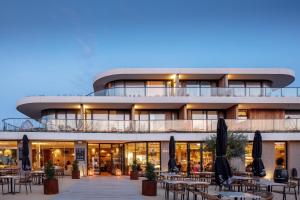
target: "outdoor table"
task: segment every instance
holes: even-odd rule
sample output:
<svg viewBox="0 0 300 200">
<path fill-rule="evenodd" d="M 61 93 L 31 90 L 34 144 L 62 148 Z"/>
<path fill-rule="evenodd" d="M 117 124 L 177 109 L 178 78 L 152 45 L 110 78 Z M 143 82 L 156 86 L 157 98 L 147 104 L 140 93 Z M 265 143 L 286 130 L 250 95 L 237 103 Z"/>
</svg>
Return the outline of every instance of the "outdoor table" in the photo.
<svg viewBox="0 0 300 200">
<path fill-rule="evenodd" d="M 171 180 L 165 180 L 163 181 L 165 184 L 165 198 L 168 199 L 169 199 L 169 193 L 170 185 L 175 184 L 183 183 L 185 181 Z"/>
<path fill-rule="evenodd" d="M 8 187 L 8 191 L 7 193 L 3 193 L 5 194 L 12 193 L 10 194 L 15 194 L 14 185 L 13 186 L 14 180 L 19 179 L 19 176 L 7 175 L 3 176 L 0 176 L 0 179 L 4 179 L 8 180 L 8 183 L 10 187 Z"/>
<path fill-rule="evenodd" d="M 250 177 L 240 176 L 232 176 L 232 180 L 234 181 L 234 180 L 238 181 L 238 183 L 246 182 L 247 181 L 252 180 L 254 179 Z M 242 189 L 242 185 L 240 184 L 237 185 L 238 189 L 238 191 L 239 193 Z"/>
<path fill-rule="evenodd" d="M 43 171 L 32 171 L 31 174 L 33 177 L 32 177 L 36 185 L 37 184 L 39 185 L 43 183 L 43 178 L 45 174 L 45 172 Z"/>
<path fill-rule="evenodd" d="M 259 196 L 248 193 L 240 192 L 222 191 L 224 192 L 218 192 L 218 196 L 226 198 L 232 199 L 232 198 L 236 200 L 239 199 L 261 199 L 261 197 Z"/>
<path fill-rule="evenodd" d="M 254 179 L 250 177 L 240 176 L 232 176 L 232 180 L 238 180 L 245 181 L 252 180 Z"/>
<path fill-rule="evenodd" d="M 284 187 L 287 185 L 283 183 L 276 183 L 276 182 L 265 179 L 257 179 L 256 182 L 257 185 L 262 186 L 267 186 L 267 190 L 270 192 L 272 192 L 272 187 L 275 186 L 279 186 Z"/>
<path fill-rule="evenodd" d="M 180 177 L 182 176 L 178 174 L 166 173 L 162 173 L 161 175 L 168 179 L 169 178 Z"/>
</svg>

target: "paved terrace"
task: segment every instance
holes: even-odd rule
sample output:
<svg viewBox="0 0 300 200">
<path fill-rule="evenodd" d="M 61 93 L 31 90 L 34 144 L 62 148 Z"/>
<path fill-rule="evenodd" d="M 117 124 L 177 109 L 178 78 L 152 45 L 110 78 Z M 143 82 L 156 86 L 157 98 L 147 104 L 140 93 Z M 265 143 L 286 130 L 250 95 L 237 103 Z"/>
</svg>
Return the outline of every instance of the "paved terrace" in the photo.
<svg viewBox="0 0 300 200">
<path fill-rule="evenodd" d="M 56 195 L 43 195 L 43 186 L 33 185 L 32 189 L 32 193 L 28 193 L 27 196 L 25 192 L 25 187 L 20 193 L 13 195 L 10 194 L 6 195 L 0 195 L 0 200 L 97 200 L 105 200 L 109 199 L 120 200 L 164 200 L 164 190 L 158 185 L 158 197 L 146 197 L 141 195 L 141 180 L 135 181 L 130 181 L 128 176 L 117 177 L 115 176 L 103 176 L 99 177 L 93 176 L 95 177 L 86 177 L 79 180 L 73 180 L 69 177 L 59 178 L 59 184 L 60 194 Z M 274 200 L 282 200 L 282 195 L 276 194 Z M 210 186 L 209 190 L 212 194 L 214 192 L 215 186 Z M 294 200 L 294 196 L 288 195 L 286 200 Z M 171 193 L 170 195 L 170 199 L 174 199 Z M 190 195 L 190 200 L 192 200 L 192 195 Z M 299 200 L 299 194 L 298 197 Z"/>
</svg>

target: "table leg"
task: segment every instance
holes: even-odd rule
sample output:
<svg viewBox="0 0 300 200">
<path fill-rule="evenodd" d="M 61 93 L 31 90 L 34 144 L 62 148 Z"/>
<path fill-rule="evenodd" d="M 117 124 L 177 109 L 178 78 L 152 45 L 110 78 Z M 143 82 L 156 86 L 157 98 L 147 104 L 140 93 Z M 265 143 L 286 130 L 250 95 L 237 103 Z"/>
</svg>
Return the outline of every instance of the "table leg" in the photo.
<svg viewBox="0 0 300 200">
<path fill-rule="evenodd" d="M 297 183 L 298 181 L 298 196 L 300 193 L 300 179 L 298 179 Z"/>
</svg>

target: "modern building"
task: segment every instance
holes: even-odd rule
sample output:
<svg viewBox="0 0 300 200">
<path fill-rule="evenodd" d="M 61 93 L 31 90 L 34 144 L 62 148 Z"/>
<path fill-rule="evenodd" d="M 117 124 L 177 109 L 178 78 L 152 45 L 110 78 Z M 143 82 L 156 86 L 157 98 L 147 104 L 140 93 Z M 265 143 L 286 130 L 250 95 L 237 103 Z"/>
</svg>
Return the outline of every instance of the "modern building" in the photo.
<svg viewBox="0 0 300 200">
<path fill-rule="evenodd" d="M 82 173 L 90 175 L 105 172 L 115 174 L 116 169 L 121 169 L 123 174 L 128 174 L 129 166 L 136 159 L 143 170 L 147 161 L 151 161 L 159 170 L 166 170 L 168 161 L 168 144 L 170 136 L 174 136 L 176 141 L 176 161 L 182 165 L 182 171 L 187 172 L 195 163 L 200 164 L 200 170 L 211 170 L 214 155 L 206 150 L 204 142 L 208 136 L 215 134 L 218 117 L 225 117 L 229 132 L 245 134 L 249 139 L 244 160 L 239 161 L 236 167 L 244 169 L 252 162 L 251 153 L 253 136 L 256 130 L 261 130 L 263 141 L 263 158 L 268 176 L 272 176 L 275 165 L 275 160 L 280 157 L 284 158 L 286 169 L 297 168 L 300 172 L 300 88 L 287 87 L 294 81 L 295 76 L 292 70 L 283 68 L 137 68 L 124 68 L 107 71 L 97 76 L 93 84 L 94 92 L 85 96 L 32 96 L 21 99 L 17 104 L 17 110 L 29 117 L 28 119 L 3 119 L 4 128 L 0 135 L 0 161 L 2 166 L 17 165 L 19 157 L 18 147 L 22 137 L 25 133 L 30 140 L 30 158 L 34 169 L 42 168 L 48 160 L 52 160 L 56 165 L 67 169 L 67 165 L 75 159 L 79 160 Z"/>
</svg>

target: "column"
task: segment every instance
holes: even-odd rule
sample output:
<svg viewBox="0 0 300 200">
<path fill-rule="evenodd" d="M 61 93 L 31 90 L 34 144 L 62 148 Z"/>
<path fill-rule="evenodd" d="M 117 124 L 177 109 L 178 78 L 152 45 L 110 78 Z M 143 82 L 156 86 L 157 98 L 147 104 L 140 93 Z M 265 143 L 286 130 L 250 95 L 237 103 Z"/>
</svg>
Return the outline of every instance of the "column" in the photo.
<svg viewBox="0 0 300 200">
<path fill-rule="evenodd" d="M 75 159 L 79 160 L 78 161 L 78 164 L 80 172 L 80 176 L 87 176 L 87 150 L 88 152 L 87 146 L 87 142 L 85 141 L 77 141 L 74 143 Z"/>
<path fill-rule="evenodd" d="M 298 173 L 298 177 L 300 174 L 300 142 L 296 141 L 289 141 L 287 144 L 287 151 L 288 149 L 287 156 L 287 162 L 289 174 L 291 175 L 291 172 L 292 168 L 296 168 Z"/>
<path fill-rule="evenodd" d="M 161 170 L 164 171 L 168 171 L 168 167 L 169 155 L 169 142 L 163 141 L 161 143 Z"/>
<path fill-rule="evenodd" d="M 228 86 L 228 74 L 224 75 L 219 81 L 219 84 L 218 82 L 219 87 L 223 88 L 227 88 Z"/>
<path fill-rule="evenodd" d="M 274 171 L 275 167 L 275 147 L 274 142 L 263 142 L 262 149 L 263 147 L 262 154 L 262 160 L 263 160 L 266 172 L 266 178 L 272 178 L 273 176 Z"/>
</svg>

